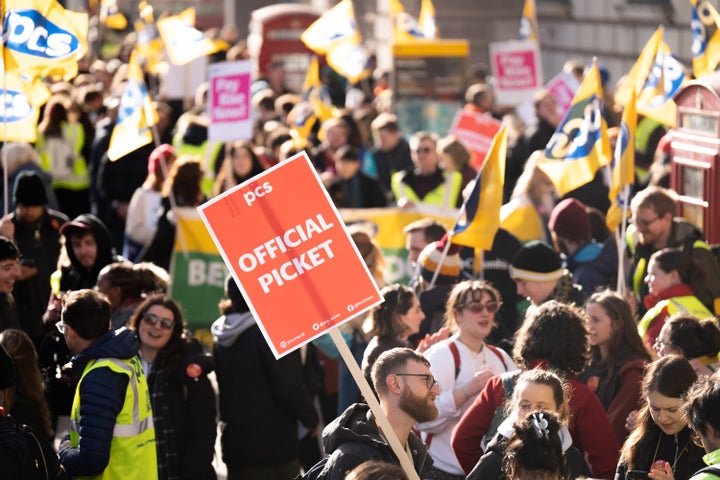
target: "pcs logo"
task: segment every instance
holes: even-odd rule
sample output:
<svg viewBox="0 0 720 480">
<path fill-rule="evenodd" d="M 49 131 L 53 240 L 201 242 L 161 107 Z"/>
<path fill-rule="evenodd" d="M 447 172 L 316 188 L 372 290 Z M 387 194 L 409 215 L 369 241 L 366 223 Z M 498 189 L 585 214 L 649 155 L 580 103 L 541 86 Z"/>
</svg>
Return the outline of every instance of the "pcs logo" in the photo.
<svg viewBox="0 0 720 480">
<path fill-rule="evenodd" d="M 28 117 L 32 112 L 32 108 L 28 101 L 27 96 L 22 92 L 11 90 L 7 90 L 4 92 L 0 89 L 0 100 L 3 100 L 0 104 L 0 116 L 3 116 L 7 122 L 15 122 L 20 121 Z"/>
<path fill-rule="evenodd" d="M 65 58 L 78 51 L 80 47 L 80 40 L 70 32 L 61 28 L 46 18 L 39 12 L 35 10 L 17 10 L 8 12 L 5 19 L 4 26 L 7 38 L 6 48 L 19 53 L 50 59 L 60 59 Z"/>
</svg>

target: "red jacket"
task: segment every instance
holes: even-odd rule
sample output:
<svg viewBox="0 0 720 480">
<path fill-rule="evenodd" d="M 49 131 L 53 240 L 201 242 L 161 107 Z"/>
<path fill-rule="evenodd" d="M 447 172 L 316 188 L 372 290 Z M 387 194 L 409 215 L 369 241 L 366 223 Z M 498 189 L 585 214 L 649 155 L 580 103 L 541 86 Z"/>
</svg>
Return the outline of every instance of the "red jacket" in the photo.
<svg viewBox="0 0 720 480">
<path fill-rule="evenodd" d="M 571 416 L 569 428 L 574 446 L 584 453 L 592 472 L 594 478 L 613 478 L 620 454 L 620 446 L 603 408 L 596 395 L 583 384 L 573 379 L 569 379 L 571 390 L 569 401 Z M 452 448 L 461 466 L 466 473 L 470 472 L 483 453 L 480 446 L 482 438 L 489 427 L 496 408 L 504 402 L 505 398 L 501 376 L 495 376 L 490 379 L 471 407 L 466 411 L 454 429 L 452 437 Z"/>
</svg>

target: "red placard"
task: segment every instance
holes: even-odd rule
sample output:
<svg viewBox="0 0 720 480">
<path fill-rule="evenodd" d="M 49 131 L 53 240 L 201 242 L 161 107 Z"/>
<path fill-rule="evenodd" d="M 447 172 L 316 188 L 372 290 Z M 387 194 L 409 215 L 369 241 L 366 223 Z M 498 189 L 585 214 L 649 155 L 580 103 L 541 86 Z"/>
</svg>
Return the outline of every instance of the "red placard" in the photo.
<svg viewBox="0 0 720 480">
<path fill-rule="evenodd" d="M 449 134 L 455 135 L 472 153 L 471 165 L 478 170 L 481 166 L 490 147 L 493 139 L 503 123 L 489 115 L 465 110 L 461 110 L 457 114 L 449 131 Z"/>
<path fill-rule="evenodd" d="M 323 333 L 380 303 L 382 299 L 376 285 L 306 154 L 303 152 L 202 205 L 198 209 L 220 252 L 243 293 L 273 353 L 278 358 L 302 346 Z"/>
</svg>

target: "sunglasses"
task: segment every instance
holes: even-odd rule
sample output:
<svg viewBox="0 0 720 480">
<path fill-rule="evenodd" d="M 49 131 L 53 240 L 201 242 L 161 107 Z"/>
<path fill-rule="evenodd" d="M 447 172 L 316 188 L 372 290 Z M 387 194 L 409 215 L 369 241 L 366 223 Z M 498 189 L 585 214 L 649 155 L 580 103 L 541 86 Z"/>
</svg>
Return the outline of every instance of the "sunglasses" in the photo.
<svg viewBox="0 0 720 480">
<path fill-rule="evenodd" d="M 425 374 L 403 373 L 396 373 L 397 376 L 409 376 L 420 377 L 424 378 L 427 389 L 432 390 L 438 383 L 431 374 Z"/>
<path fill-rule="evenodd" d="M 496 302 L 489 302 L 485 304 L 474 303 L 465 306 L 462 310 L 467 310 L 473 313 L 477 314 L 482 313 L 486 311 L 491 314 L 496 313 L 498 310 L 500 305 Z"/>
<path fill-rule="evenodd" d="M 154 314 L 150 313 L 145 313 L 143 316 L 143 320 L 144 322 L 153 326 L 157 326 L 159 322 L 159 324 L 162 329 L 169 330 L 173 329 L 175 322 L 173 319 L 167 318 L 161 318 Z"/>
</svg>

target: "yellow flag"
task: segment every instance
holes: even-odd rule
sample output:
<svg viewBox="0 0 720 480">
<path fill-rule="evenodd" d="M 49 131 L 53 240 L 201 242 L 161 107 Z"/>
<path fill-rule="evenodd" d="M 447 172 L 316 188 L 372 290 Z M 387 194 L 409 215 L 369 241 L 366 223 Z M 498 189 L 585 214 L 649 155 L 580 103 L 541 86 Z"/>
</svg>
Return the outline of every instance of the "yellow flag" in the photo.
<svg viewBox="0 0 720 480">
<path fill-rule="evenodd" d="M 632 87 L 637 91 L 637 112 L 664 124 L 673 127 L 676 121 L 676 105 L 673 99 L 674 96 L 687 79 L 687 75 L 683 66 L 672 54 L 670 49 L 664 41 L 662 27 L 659 27 L 646 44 L 624 83 L 618 90 L 615 97 L 617 103 L 625 106 L 629 100 Z"/>
<path fill-rule="evenodd" d="M 535 0 L 525 0 L 521 20 L 519 32 L 519 40 L 527 40 L 539 43 L 539 39 L 537 17 Z"/>
<path fill-rule="evenodd" d="M 153 7 L 143 0 L 138 5 L 138 18 L 135 23 L 135 30 L 137 38 L 137 42 L 135 48 L 138 60 L 144 71 L 154 74 L 163 74 L 169 69 L 165 59 L 163 43 L 155 23 Z"/>
<path fill-rule="evenodd" d="M 336 107 L 332 106 L 329 97 L 323 94 L 321 81 L 319 75 L 319 63 L 317 57 L 313 57 L 305 79 L 302 98 L 310 105 L 315 116 L 322 122 L 334 117 L 338 117 L 340 113 Z"/>
<path fill-rule="evenodd" d="M 110 160 L 114 161 L 131 152 L 153 141 L 151 127 L 158 122 L 157 114 L 154 108 L 146 87 L 143 81 L 143 75 L 136 56 L 132 53 L 128 66 L 128 76 L 120 102 L 117 120 L 110 139 L 107 155 Z"/>
<path fill-rule="evenodd" d="M 102 23 L 109 28 L 117 30 L 124 30 L 127 26 L 127 19 L 119 9 L 117 4 L 117 0 L 102 0 L 100 14 L 99 16 Z"/>
<path fill-rule="evenodd" d="M 453 227 L 451 235 L 451 241 L 456 244 L 487 250 L 491 250 L 495 235 L 500 225 L 500 209 L 502 204 L 507 146 L 507 131 L 504 124 L 495 136 L 481 168 L 476 177 L 474 187 L 463 204 L 464 216 Z"/>
<path fill-rule="evenodd" d="M 228 44 L 223 41 L 206 38 L 203 33 L 195 28 L 195 8 L 188 8 L 177 15 L 168 17 L 157 21 L 157 27 L 171 62 L 175 65 L 184 65 L 198 58 L 229 48 Z"/>
<path fill-rule="evenodd" d="M 356 24 L 352 0 L 343 0 L 325 13 L 308 27 L 301 35 L 302 42 L 309 48 L 320 55 L 327 54 L 331 48 L 332 44 L 336 43 L 337 41 L 351 39 L 351 43 L 360 44 L 360 34 Z"/>
<path fill-rule="evenodd" d="M 603 95 L 599 71 L 595 63 L 585 77 L 571 104 L 570 108 L 547 145 L 542 159 L 538 162 L 538 166 L 551 180 L 561 196 L 593 180 L 597 169 L 610 161 L 610 150 L 606 123 L 602 115 L 601 106 Z"/>
<path fill-rule="evenodd" d="M 31 78 L 48 76 L 69 80 L 75 77 L 78 71 L 77 63 L 87 52 L 88 15 L 84 13 L 73 12 L 65 9 L 55 0 L 5 0 L 4 37 L 4 58 L 6 71 Z"/>
<path fill-rule="evenodd" d="M 713 72 L 717 67 L 720 62 L 720 15 L 710 2 L 703 0 L 691 0 L 691 21 L 692 41 L 693 69 L 695 77 L 698 78 Z"/>
<path fill-rule="evenodd" d="M 623 211 L 629 212 L 630 189 L 634 183 L 635 177 L 634 157 L 635 153 L 635 135 L 637 123 L 636 98 L 634 90 L 632 90 L 630 100 L 624 109 L 615 149 L 612 170 L 612 178 L 608 196 L 611 203 L 606 216 L 606 224 L 612 232 L 621 224 Z"/>
<path fill-rule="evenodd" d="M 439 34 L 436 23 L 436 12 L 432 0 L 422 0 L 418 21 L 421 30 L 425 38 L 433 40 L 439 38 Z"/>
<path fill-rule="evenodd" d="M 36 139 L 39 111 L 38 107 L 49 98 L 50 93 L 39 80 L 34 86 L 29 82 L 24 81 L 14 73 L 6 73 L 3 82 L 0 82 L 0 96 L 6 108 L 0 110 L 0 138 L 10 141 L 35 143 Z M 32 104 L 41 101 L 37 106 Z"/>
<path fill-rule="evenodd" d="M 390 0 L 390 14 L 393 24 L 393 40 L 397 43 L 404 43 L 422 40 L 426 38 L 421 26 L 413 16 L 406 12 L 403 5 L 400 0 Z"/>
</svg>

